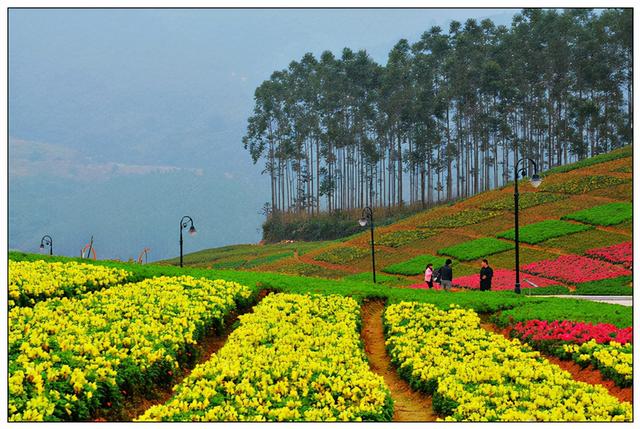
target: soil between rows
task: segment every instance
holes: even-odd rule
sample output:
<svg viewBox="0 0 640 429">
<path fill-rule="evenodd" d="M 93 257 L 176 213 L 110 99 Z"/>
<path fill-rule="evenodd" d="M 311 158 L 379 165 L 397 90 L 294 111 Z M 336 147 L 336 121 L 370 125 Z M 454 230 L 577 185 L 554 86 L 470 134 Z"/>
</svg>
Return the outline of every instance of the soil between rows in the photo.
<svg viewBox="0 0 640 429">
<path fill-rule="evenodd" d="M 385 348 L 385 343 L 382 316 L 384 309 L 384 302 L 380 300 L 365 300 L 362 307 L 362 330 L 361 334 L 371 370 L 384 378 L 385 383 L 389 387 L 394 404 L 394 410 L 393 421 L 423 422 L 436 420 L 438 416 L 433 412 L 431 397 L 412 389 L 406 381 L 400 377 L 397 371 L 393 366 Z"/>
</svg>

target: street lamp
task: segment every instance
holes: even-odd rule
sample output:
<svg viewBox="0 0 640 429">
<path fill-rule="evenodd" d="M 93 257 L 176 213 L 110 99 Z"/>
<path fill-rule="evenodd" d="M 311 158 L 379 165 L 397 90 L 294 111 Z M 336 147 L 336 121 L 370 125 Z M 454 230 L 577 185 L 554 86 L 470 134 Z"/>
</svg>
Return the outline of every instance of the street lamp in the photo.
<svg viewBox="0 0 640 429">
<path fill-rule="evenodd" d="M 370 225 L 371 239 L 371 252 L 372 262 L 373 282 L 376 283 L 375 262 L 374 239 L 374 231 L 373 212 L 371 208 L 367 206 L 363 209 L 362 213 L 362 217 L 360 218 L 358 222 L 361 227 L 365 227 L 368 223 Z"/>
<path fill-rule="evenodd" d="M 519 210 L 518 212 L 519 202 L 518 181 L 519 177 L 523 178 L 527 176 L 527 171 L 524 167 L 519 170 L 519 164 L 523 161 L 528 161 L 533 164 L 534 169 L 534 173 L 530 180 L 531 185 L 536 188 L 540 185 L 542 181 L 541 177 L 537 173 L 537 166 L 536 162 L 529 158 L 522 158 L 515 164 L 515 188 L 514 192 L 515 220 L 515 268 L 516 272 L 515 293 L 520 294 L 521 293 L 520 282 L 519 257 Z"/>
<path fill-rule="evenodd" d="M 183 267 L 183 232 L 182 234 L 183 229 L 186 229 L 189 224 L 191 225 L 188 231 L 189 235 L 193 236 L 196 234 L 196 230 L 193 224 L 193 219 L 189 216 L 183 216 L 180 222 L 180 242 L 179 240 L 180 247 L 180 267 Z"/>
<path fill-rule="evenodd" d="M 47 245 L 48 245 L 50 249 L 50 253 L 49 251 L 50 256 L 53 255 L 52 244 L 53 246 L 52 238 L 48 235 L 46 235 L 42 237 L 40 247 L 41 250 L 44 250 L 46 244 Z"/>
</svg>

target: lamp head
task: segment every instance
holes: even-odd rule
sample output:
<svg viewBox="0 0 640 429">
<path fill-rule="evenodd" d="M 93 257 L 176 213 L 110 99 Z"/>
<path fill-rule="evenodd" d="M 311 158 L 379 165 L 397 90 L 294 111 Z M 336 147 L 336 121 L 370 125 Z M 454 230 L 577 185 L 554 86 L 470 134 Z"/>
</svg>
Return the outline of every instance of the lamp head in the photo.
<svg viewBox="0 0 640 429">
<path fill-rule="evenodd" d="M 365 217 L 358 219 L 358 222 L 361 227 L 365 227 L 366 226 L 368 222 L 367 218 L 363 218 Z"/>
<path fill-rule="evenodd" d="M 196 235 L 197 232 L 194 226 L 192 225 L 189 229 L 188 233 L 192 236 Z"/>
<path fill-rule="evenodd" d="M 44 249 L 44 245 L 42 242 L 39 247 L 41 248 L 39 249 Z"/>
<path fill-rule="evenodd" d="M 538 174 L 534 174 L 531 178 L 531 181 L 530 179 L 531 184 L 534 188 L 538 188 L 540 185 L 542 181 L 542 179 Z"/>
</svg>

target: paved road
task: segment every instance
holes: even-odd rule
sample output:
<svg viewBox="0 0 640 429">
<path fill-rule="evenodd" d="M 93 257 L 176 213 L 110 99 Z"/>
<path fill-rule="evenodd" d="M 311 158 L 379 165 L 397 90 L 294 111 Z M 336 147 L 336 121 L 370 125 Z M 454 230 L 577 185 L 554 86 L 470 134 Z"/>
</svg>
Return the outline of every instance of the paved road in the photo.
<svg viewBox="0 0 640 429">
<path fill-rule="evenodd" d="M 612 304 L 616 304 L 626 306 L 632 306 L 632 296 L 596 296 L 574 295 L 533 295 L 533 297 L 548 297 L 567 298 L 571 298 L 588 300 L 596 302 L 600 302 Z"/>
</svg>

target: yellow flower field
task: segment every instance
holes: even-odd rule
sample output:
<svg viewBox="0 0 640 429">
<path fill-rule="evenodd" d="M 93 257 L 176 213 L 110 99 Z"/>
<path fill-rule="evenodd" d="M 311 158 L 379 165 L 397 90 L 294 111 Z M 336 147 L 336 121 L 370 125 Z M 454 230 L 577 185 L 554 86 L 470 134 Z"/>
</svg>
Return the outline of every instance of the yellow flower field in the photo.
<svg viewBox="0 0 640 429">
<path fill-rule="evenodd" d="M 9 307 L 17 306 L 31 306 L 40 301 L 53 297 L 70 297 L 83 294 L 87 292 L 124 283 L 131 277 L 131 273 L 123 269 L 111 268 L 103 266 L 72 262 L 56 262 L 36 261 L 30 262 L 9 260 Z"/>
<path fill-rule="evenodd" d="M 248 299 L 252 294 L 251 290 L 236 283 L 219 280 L 214 281 L 184 276 L 180 277 L 160 277 L 88 293 L 82 299 L 54 298 L 37 304 L 33 307 L 14 307 L 9 314 L 9 419 L 15 421 L 36 421 L 85 420 L 90 418 L 98 408 L 117 408 L 132 391 L 149 391 L 157 383 L 169 383 L 173 374 L 194 350 L 192 345 L 211 327 L 221 325 L 226 314 L 234 308 L 238 301 Z"/>
<path fill-rule="evenodd" d="M 190 421 L 329 421 L 390 420 L 393 413 L 389 391 L 381 377 L 371 372 L 359 341 L 359 304 L 350 297 L 335 296 L 274 294 L 267 297 L 255 308 L 253 313 L 241 316 L 241 325 L 230 336 L 224 347 L 207 362 L 196 367 L 189 376 L 175 390 L 175 395 L 166 404 L 151 407 L 139 420 Z"/>
<path fill-rule="evenodd" d="M 621 403 L 602 386 L 595 386 L 573 380 L 569 373 L 550 363 L 517 339 L 510 340 L 481 328 L 479 318 L 475 312 L 454 306 L 448 311 L 443 311 L 430 304 L 403 302 L 387 308 L 384 318 L 387 329 L 387 345 L 393 362 L 398 366 L 401 375 L 409 380 L 413 386 L 432 394 L 434 410 L 451 421 L 631 421 L 633 409 L 629 403 Z"/>
</svg>

